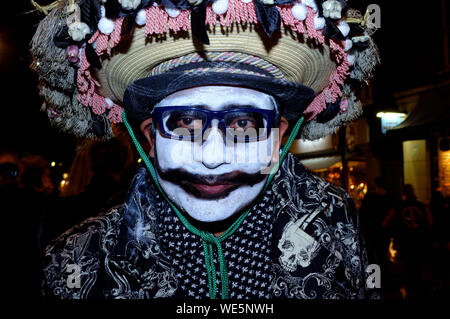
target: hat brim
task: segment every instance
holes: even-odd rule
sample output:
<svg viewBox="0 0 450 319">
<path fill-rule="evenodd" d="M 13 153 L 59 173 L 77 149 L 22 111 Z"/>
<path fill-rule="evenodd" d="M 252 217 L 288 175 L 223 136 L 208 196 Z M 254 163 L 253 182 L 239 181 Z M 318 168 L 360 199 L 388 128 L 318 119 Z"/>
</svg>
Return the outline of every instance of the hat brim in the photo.
<svg viewBox="0 0 450 319">
<path fill-rule="evenodd" d="M 292 120 L 296 118 L 303 112 L 316 96 L 314 90 L 306 86 L 293 82 L 269 77 L 254 75 L 234 73 L 218 72 L 197 73 L 183 72 L 168 72 L 151 76 L 132 82 L 125 91 L 123 99 L 123 103 L 125 110 L 130 117 L 137 122 L 141 122 L 151 117 L 152 110 L 157 103 L 165 97 L 175 92 L 182 90 L 200 86 L 215 85 L 225 85 L 243 87 L 260 91 L 273 96 L 280 103 L 281 109 L 281 115 L 288 120 Z"/>
</svg>

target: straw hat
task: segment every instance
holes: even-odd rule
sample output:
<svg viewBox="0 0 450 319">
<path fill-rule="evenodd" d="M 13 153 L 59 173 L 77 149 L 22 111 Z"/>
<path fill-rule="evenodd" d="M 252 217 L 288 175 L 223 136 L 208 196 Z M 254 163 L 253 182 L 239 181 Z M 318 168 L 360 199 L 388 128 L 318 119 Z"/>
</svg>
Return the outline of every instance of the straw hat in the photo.
<svg viewBox="0 0 450 319">
<path fill-rule="evenodd" d="M 120 123 L 123 108 L 136 120 L 140 121 L 148 117 L 154 104 L 167 95 L 181 89 L 207 84 L 238 85 L 264 91 L 278 98 L 284 116 L 292 121 L 304 114 L 307 121 L 301 133 L 303 138 L 314 139 L 329 134 L 342 124 L 360 115 L 361 106 L 351 91 L 349 78 L 365 81 L 371 76 L 372 70 L 378 62 L 377 50 L 370 37 L 371 32 L 360 13 L 349 9 L 343 0 L 312 1 L 266 0 L 164 1 L 157 4 L 147 0 L 71 1 L 61 0 L 40 24 L 32 41 L 33 68 L 40 74 L 40 92 L 44 99 L 43 109 L 48 112 L 50 120 L 62 129 L 78 135 L 106 138 L 112 134 L 110 123 Z"/>
</svg>

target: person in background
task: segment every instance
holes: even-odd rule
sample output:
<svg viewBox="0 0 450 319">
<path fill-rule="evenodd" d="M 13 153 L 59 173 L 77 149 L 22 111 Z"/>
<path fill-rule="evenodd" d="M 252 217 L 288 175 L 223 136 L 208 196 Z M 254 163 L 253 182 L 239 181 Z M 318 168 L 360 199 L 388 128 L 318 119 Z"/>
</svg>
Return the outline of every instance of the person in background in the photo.
<svg viewBox="0 0 450 319">
<path fill-rule="evenodd" d="M 432 249 L 431 232 L 433 221 L 432 215 L 426 205 L 418 200 L 415 194 L 414 187 L 410 184 L 404 184 L 402 192 L 401 200 L 395 203 L 382 223 L 382 225 L 391 235 L 395 244 L 398 248 L 401 261 L 405 267 L 404 282 L 404 287 L 408 298 L 414 298 L 426 296 L 429 292 L 428 282 L 423 280 L 423 276 L 427 275 L 424 270 L 431 264 L 431 253 Z"/>
<path fill-rule="evenodd" d="M 379 176 L 374 179 L 374 189 L 368 192 L 363 199 L 359 213 L 360 217 L 361 229 L 367 247 L 369 262 L 377 264 L 384 264 L 386 261 L 386 255 L 389 243 L 389 239 L 386 234 L 382 224 L 393 204 L 393 200 L 392 196 L 388 191 L 385 179 Z"/>
<path fill-rule="evenodd" d="M 450 264 L 450 238 L 448 230 L 448 226 L 450 223 L 449 217 L 450 207 L 450 198 L 443 196 L 441 189 L 438 188 L 433 191 L 429 205 L 429 209 L 433 217 L 432 233 L 433 239 L 433 274 L 434 290 L 433 295 L 437 297 L 448 298 L 450 295 L 450 278 L 449 274 Z"/>
<path fill-rule="evenodd" d="M 55 211 L 52 216 L 48 215 L 45 219 L 44 241 L 47 244 L 67 229 L 87 218 L 96 216 L 103 211 L 123 202 L 137 164 L 136 157 L 126 136 L 117 130 L 117 136 L 107 141 L 84 141 L 79 147 L 68 173 L 69 177 L 67 185 L 63 187 L 57 202 L 60 209 Z"/>
<path fill-rule="evenodd" d="M 50 177 L 50 163 L 40 155 L 30 154 L 20 158 L 16 151 L 2 150 L 0 154 L 0 199 L 2 215 L 2 221 L 4 225 L 2 232 L 2 253 L 9 258 L 2 263 L 3 284 L 7 287 L 9 296 L 37 299 L 41 297 L 40 288 L 43 276 L 41 263 L 43 251 L 42 238 L 42 221 L 45 215 L 54 209 L 55 189 Z M 12 210 L 13 208 L 15 213 L 5 213 Z"/>
</svg>

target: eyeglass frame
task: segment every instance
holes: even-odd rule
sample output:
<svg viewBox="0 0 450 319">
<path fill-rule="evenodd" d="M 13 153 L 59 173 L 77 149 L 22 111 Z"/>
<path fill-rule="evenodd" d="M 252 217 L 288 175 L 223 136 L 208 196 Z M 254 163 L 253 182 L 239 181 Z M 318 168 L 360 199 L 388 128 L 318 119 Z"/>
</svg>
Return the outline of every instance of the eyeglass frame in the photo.
<svg viewBox="0 0 450 319">
<path fill-rule="evenodd" d="M 227 131 L 228 131 L 225 122 L 225 115 L 232 112 L 254 112 L 262 114 L 266 116 L 267 122 L 266 133 L 264 137 L 260 137 L 258 136 L 253 138 L 245 139 L 245 142 L 260 141 L 268 138 L 271 132 L 272 126 L 276 121 L 277 115 L 277 111 L 257 108 L 251 108 L 247 107 L 227 109 L 227 110 L 214 111 L 202 108 L 190 106 L 162 106 L 154 108 L 151 115 L 154 120 L 155 118 L 158 125 L 158 129 L 162 136 L 173 139 L 183 140 L 187 136 L 183 135 L 175 135 L 166 131 L 163 120 L 163 114 L 168 111 L 175 110 L 193 110 L 203 112 L 206 116 L 206 122 L 202 129 L 201 134 L 191 134 L 190 137 L 191 141 L 195 141 L 202 137 L 206 131 L 210 126 L 213 119 L 219 120 L 219 126 L 224 134 L 224 137 L 228 136 Z M 232 135 L 235 137 L 234 141 L 236 142 L 236 135 Z"/>
</svg>

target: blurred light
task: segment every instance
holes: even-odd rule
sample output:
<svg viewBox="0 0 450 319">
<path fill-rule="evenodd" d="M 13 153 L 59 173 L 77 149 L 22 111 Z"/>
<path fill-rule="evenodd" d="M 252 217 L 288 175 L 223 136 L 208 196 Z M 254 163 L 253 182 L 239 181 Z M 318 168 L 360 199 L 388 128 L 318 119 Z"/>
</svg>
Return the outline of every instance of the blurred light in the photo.
<svg viewBox="0 0 450 319">
<path fill-rule="evenodd" d="M 63 173 L 63 179 L 67 179 L 69 175 L 67 174 L 69 173 Z"/>
<path fill-rule="evenodd" d="M 379 112 L 378 114 L 377 112 L 377 117 L 381 118 L 381 130 L 384 135 L 387 131 L 397 126 L 402 123 L 406 116 L 407 115 L 403 113 L 389 112 Z"/>
<path fill-rule="evenodd" d="M 361 188 L 364 187 L 365 184 L 364 183 L 360 183 L 360 185 L 359 185 Z"/>
<path fill-rule="evenodd" d="M 438 165 L 439 185 L 440 191 L 444 197 L 450 197 L 450 150 L 444 150 L 443 151 L 441 147 L 439 148 L 438 149 Z M 445 149 L 447 148 L 442 148 Z"/>
<path fill-rule="evenodd" d="M 391 119 L 395 119 L 400 118 L 398 117 L 405 118 L 406 116 L 406 114 L 398 112 L 378 112 L 376 115 L 377 117 L 382 118 Z"/>
<path fill-rule="evenodd" d="M 351 189 L 353 190 L 355 187 L 355 185 L 351 185 L 350 188 Z"/>
<path fill-rule="evenodd" d="M 293 143 L 290 149 L 291 153 L 296 154 L 314 152 L 324 150 L 332 149 L 333 145 L 333 142 L 332 135 L 328 135 L 328 136 L 320 138 L 316 140 L 310 140 L 296 139 Z"/>
<path fill-rule="evenodd" d="M 51 161 L 51 166 L 54 167 L 55 167 L 56 163 L 53 161 L 52 163 Z"/>
<path fill-rule="evenodd" d="M 390 241 L 390 242 L 388 250 L 389 260 L 394 263 L 398 262 L 398 252 L 396 249 L 395 251 L 393 239 L 391 236 Z"/>
<path fill-rule="evenodd" d="M 59 167 L 63 166 L 63 163 L 58 163 L 58 166 L 61 166 Z"/>
<path fill-rule="evenodd" d="M 60 183 L 60 188 L 62 188 L 68 184 L 66 181 L 67 180 L 62 180 Z"/>
<path fill-rule="evenodd" d="M 142 162 L 142 158 L 138 158 L 137 162 L 140 163 Z"/>
</svg>

